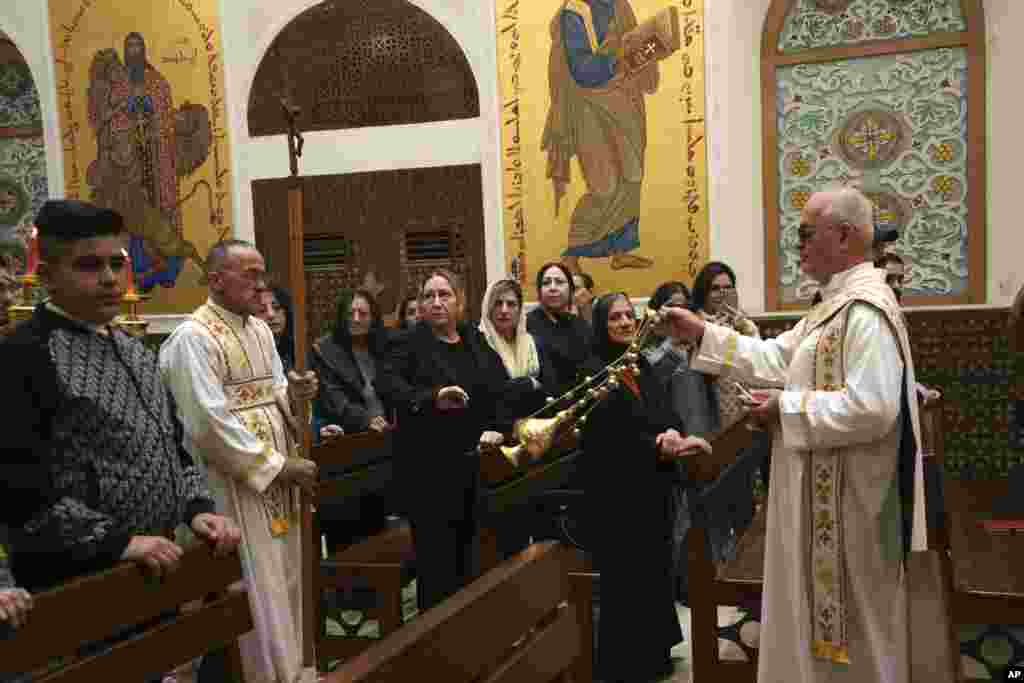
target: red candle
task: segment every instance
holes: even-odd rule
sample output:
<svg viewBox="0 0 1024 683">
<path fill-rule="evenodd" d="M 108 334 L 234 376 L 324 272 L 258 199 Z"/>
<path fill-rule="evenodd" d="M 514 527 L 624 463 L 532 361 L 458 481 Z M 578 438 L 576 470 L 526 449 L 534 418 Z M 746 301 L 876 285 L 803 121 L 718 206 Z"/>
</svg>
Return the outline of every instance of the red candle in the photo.
<svg viewBox="0 0 1024 683">
<path fill-rule="evenodd" d="M 26 276 L 30 276 L 35 274 L 38 266 L 39 260 L 38 233 L 38 229 L 33 225 L 31 236 L 29 240 L 27 261 L 26 268 Z"/>
<path fill-rule="evenodd" d="M 134 276 L 133 267 L 130 255 L 126 250 L 122 250 L 122 253 L 125 259 L 125 267 L 127 274 L 127 285 L 126 296 L 135 296 Z"/>
</svg>

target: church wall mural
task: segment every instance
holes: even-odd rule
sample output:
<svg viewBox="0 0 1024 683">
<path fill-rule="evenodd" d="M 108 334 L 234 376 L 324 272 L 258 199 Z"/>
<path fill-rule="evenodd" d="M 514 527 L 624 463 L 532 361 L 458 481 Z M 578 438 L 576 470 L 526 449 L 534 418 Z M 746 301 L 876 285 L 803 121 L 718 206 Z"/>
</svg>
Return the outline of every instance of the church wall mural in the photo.
<svg viewBox="0 0 1024 683">
<path fill-rule="evenodd" d="M 47 197 L 47 174 L 39 96 L 29 69 L 16 46 L 0 33 L 0 237 L 17 236 L 25 240 L 30 233 L 32 220 Z"/>
<path fill-rule="evenodd" d="M 647 297 L 664 280 L 692 281 L 708 256 L 707 188 L 704 112 L 703 0 L 496 0 L 499 76 L 502 97 L 503 217 L 508 271 L 531 293 L 537 268 L 548 260 L 562 260 L 572 269 L 592 274 L 600 291 L 623 290 L 633 297 Z"/>
<path fill-rule="evenodd" d="M 117 0 L 49 0 L 51 34 L 55 55 L 60 122 L 64 156 L 66 195 L 116 209 L 124 215 L 130 232 L 130 252 L 137 288 L 152 296 L 143 313 L 177 313 L 190 311 L 206 298 L 204 255 L 217 240 L 232 236 L 228 139 L 225 124 L 222 55 L 216 0 L 169 0 L 165 3 L 124 3 Z"/>
</svg>

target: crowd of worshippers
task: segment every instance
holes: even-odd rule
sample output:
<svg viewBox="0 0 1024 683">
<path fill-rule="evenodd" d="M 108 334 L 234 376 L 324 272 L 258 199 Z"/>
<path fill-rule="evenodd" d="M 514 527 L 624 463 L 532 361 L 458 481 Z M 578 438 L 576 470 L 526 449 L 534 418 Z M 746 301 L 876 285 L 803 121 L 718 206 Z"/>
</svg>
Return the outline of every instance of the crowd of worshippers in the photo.
<svg viewBox="0 0 1024 683">
<path fill-rule="evenodd" d="M 400 513 L 411 525 L 416 554 L 417 598 L 421 611 L 436 605 L 478 575 L 476 505 L 481 461 L 468 455 L 509 441 L 515 424 L 621 356 L 635 337 L 639 317 L 627 294 L 613 289 L 597 297 L 595 280 L 555 260 L 540 267 L 534 283 L 537 305 L 527 313 L 526 294 L 516 280 L 500 279 L 487 287 L 480 321 L 464 319 L 468 301 L 459 276 L 436 269 L 395 309 L 395 325 L 389 328 L 374 294 L 362 288 L 340 294 L 333 329 L 312 344 L 308 373 L 295 372 L 294 312 L 287 290 L 269 285 L 263 257 L 249 242 L 230 240 L 213 246 L 207 262 L 210 297 L 154 352 L 113 325 L 124 295 L 127 233 L 119 214 L 81 202 L 49 200 L 38 215 L 41 278 L 50 297 L 16 328 L 6 319 L 0 358 L 8 378 L 8 431 L 0 448 L 0 521 L 7 535 L 0 587 L 0 619 L 16 627 L 31 617 L 31 594 L 122 561 L 134 561 L 158 575 L 177 568 L 185 528 L 222 554 L 240 548 L 256 628 L 241 641 L 247 678 L 286 682 L 315 680 L 318 673 L 302 664 L 299 490 L 315 492 L 318 466 L 298 453 L 303 427 L 292 412 L 293 401 L 312 400 L 313 434 L 319 441 L 366 431 L 394 431 L 394 511 L 382 505 L 374 514 Z M 636 382 L 610 394 L 581 426 L 579 484 L 584 494 L 578 543 L 591 552 L 602 577 L 598 667 L 604 680 L 652 680 L 672 670 L 669 650 L 683 639 L 674 604 L 688 601 L 685 553 L 679 550 L 693 510 L 701 509 L 715 560 L 728 558 L 754 514 L 754 484 L 759 472 L 767 483 L 773 432 L 770 423 L 714 484 L 701 489 L 688 482 L 679 458 L 710 451 L 709 438 L 750 411 L 749 391 L 780 384 L 777 376 L 740 365 L 738 374 L 724 372 L 704 350 L 731 338 L 729 355 L 768 353 L 757 326 L 738 304 L 736 273 L 725 263 L 708 262 L 689 289 L 682 281 L 664 282 L 646 304 L 669 318 L 639 356 Z M 857 227 L 844 236 L 853 246 L 863 230 L 849 202 L 835 201 L 810 219 Z M 815 253 L 841 237 L 801 233 L 802 260 L 837 263 Z M 15 289 L 8 254 L 0 244 L 0 284 L 9 303 Z M 502 548 L 513 553 L 535 535 L 528 529 Z M 887 280 L 898 295 L 903 282 L 893 267 Z M 825 279 L 849 272 L 821 266 L 816 274 Z M 217 653 L 202 660 L 215 672 Z M 860 260 L 843 262 L 859 274 Z"/>
</svg>

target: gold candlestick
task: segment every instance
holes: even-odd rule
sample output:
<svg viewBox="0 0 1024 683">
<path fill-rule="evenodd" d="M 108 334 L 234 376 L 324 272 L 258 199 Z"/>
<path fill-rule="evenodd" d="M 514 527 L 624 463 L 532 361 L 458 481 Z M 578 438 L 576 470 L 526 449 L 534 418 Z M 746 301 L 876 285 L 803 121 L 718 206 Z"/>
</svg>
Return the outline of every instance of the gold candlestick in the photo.
<svg viewBox="0 0 1024 683">
<path fill-rule="evenodd" d="M 16 324 L 26 321 L 32 317 L 35 309 L 35 291 L 39 284 L 38 276 L 34 272 L 25 274 L 19 278 L 22 285 L 20 295 L 20 301 L 12 305 L 8 308 L 9 317 L 12 324 Z"/>
<path fill-rule="evenodd" d="M 151 298 L 147 295 L 143 295 L 136 293 L 132 287 L 123 297 L 121 300 L 129 305 L 129 313 L 118 318 L 117 323 L 126 333 L 136 338 L 140 339 L 144 338 L 148 330 L 149 322 L 141 317 L 138 313 L 138 306 L 143 302 Z"/>
</svg>

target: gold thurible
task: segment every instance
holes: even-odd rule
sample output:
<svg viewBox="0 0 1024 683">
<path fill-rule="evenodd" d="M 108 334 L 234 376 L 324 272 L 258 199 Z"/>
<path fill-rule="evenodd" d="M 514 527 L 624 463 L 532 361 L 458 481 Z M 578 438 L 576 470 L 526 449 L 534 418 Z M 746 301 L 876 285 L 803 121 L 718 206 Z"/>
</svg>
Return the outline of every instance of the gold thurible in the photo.
<svg viewBox="0 0 1024 683">
<path fill-rule="evenodd" d="M 648 337 L 663 317 L 650 309 L 645 309 L 635 338 L 622 356 L 606 366 L 596 375 L 588 375 L 577 385 L 561 396 L 547 398 L 545 406 L 536 412 L 516 422 L 514 432 L 517 444 L 513 446 L 501 446 L 499 450 L 506 460 L 517 467 L 536 460 L 543 456 L 551 447 L 565 428 L 569 428 L 568 434 L 578 439 L 591 411 L 621 385 L 621 377 L 626 372 L 639 373 L 638 363 L 641 351 Z M 559 404 L 568 406 L 551 417 L 543 418 L 541 414 Z"/>
</svg>

